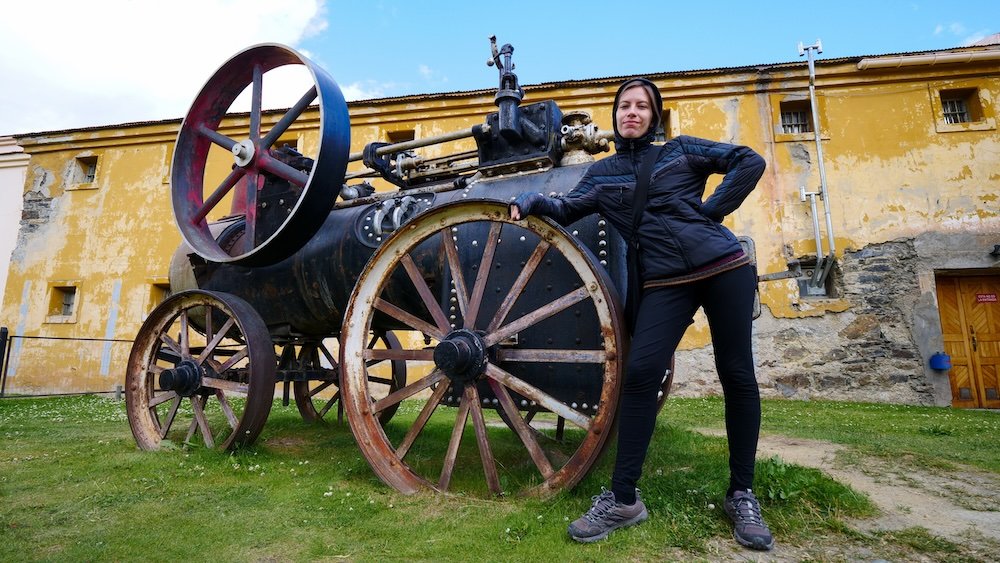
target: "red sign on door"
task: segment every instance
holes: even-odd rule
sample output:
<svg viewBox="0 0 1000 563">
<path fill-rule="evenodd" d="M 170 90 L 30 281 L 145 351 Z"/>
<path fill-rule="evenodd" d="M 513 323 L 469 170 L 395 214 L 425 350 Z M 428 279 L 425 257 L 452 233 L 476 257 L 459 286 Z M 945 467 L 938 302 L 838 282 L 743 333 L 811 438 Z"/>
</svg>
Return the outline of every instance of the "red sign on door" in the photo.
<svg viewBox="0 0 1000 563">
<path fill-rule="evenodd" d="M 976 296 L 976 303 L 994 303 L 998 302 L 998 297 L 996 293 L 977 293 Z"/>
</svg>

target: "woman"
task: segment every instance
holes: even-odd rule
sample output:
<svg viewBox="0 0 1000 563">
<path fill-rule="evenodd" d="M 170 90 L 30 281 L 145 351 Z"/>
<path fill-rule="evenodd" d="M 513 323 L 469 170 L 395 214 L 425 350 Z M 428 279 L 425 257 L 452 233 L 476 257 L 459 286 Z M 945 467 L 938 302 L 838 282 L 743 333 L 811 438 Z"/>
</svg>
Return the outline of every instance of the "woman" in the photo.
<svg viewBox="0 0 1000 563">
<path fill-rule="evenodd" d="M 509 206 L 512 219 L 532 214 L 549 216 L 564 226 L 597 211 L 609 220 L 630 245 L 630 268 L 630 289 L 627 308 L 633 310 L 632 337 L 619 417 L 617 456 L 610 489 L 594 497 L 591 508 L 568 527 L 571 538 L 585 543 L 605 538 L 612 530 L 644 521 L 649 516 L 636 487 L 655 424 L 659 387 L 672 356 L 698 308 L 703 306 L 711 330 L 717 370 L 724 392 L 726 426 L 730 449 L 730 483 L 723 506 L 734 524 L 734 538 L 743 545 L 764 551 L 773 548 L 773 540 L 752 490 L 761 409 L 751 350 L 751 325 L 756 275 L 736 237 L 720 223 L 725 216 L 736 210 L 756 185 L 764 170 L 764 160 L 750 148 L 683 136 L 672 139 L 661 147 L 651 143 L 661 119 L 662 99 L 656 86 L 643 77 L 626 81 L 617 92 L 614 105 L 616 154 L 595 163 L 566 197 L 546 197 L 537 193 L 522 194 Z M 633 196 L 642 165 L 648 152 L 652 170 L 637 229 L 633 227 Z M 725 176 L 709 199 L 702 201 L 708 177 L 714 173 Z"/>
</svg>

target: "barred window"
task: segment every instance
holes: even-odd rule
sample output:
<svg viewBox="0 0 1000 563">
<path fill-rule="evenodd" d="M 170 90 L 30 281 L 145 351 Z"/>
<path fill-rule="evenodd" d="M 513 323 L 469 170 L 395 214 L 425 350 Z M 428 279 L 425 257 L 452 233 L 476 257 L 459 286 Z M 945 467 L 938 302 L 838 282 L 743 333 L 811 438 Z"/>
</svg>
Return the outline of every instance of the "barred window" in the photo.
<svg viewBox="0 0 1000 563">
<path fill-rule="evenodd" d="M 964 89 L 962 90 L 942 90 L 940 94 L 944 119 L 947 124 L 967 123 L 980 120 L 975 110 L 978 106 L 978 92 L 974 89 Z"/>
<path fill-rule="evenodd" d="M 669 108 L 665 108 L 662 113 L 661 118 L 661 122 L 654 132 L 654 142 L 664 142 L 671 136 L 667 133 L 671 130 L 671 122 L 670 124 L 671 113 Z"/>
<path fill-rule="evenodd" d="M 780 111 L 781 127 L 782 133 L 788 134 L 805 133 L 813 132 L 812 115 L 811 108 L 808 100 L 800 100 L 796 101 L 786 101 L 780 102 Z"/>
</svg>

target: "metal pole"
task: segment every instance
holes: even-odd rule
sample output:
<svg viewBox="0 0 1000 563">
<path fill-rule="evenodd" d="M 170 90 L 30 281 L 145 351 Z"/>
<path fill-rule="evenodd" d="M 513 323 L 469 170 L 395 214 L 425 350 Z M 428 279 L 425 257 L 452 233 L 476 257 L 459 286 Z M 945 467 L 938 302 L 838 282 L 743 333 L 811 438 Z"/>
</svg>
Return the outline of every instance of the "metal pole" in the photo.
<svg viewBox="0 0 1000 563">
<path fill-rule="evenodd" d="M 8 345 L 8 339 L 9 332 L 7 327 L 0 327 L 0 358 L 2 358 L 2 365 L 0 365 L 0 398 L 4 397 L 5 393 L 5 388 L 10 347 Z"/>
<path fill-rule="evenodd" d="M 800 55 L 807 54 L 809 74 L 809 91 L 815 141 L 820 179 L 821 198 L 823 198 L 829 246 L 829 258 L 833 260 L 835 253 L 835 246 L 829 200 L 821 136 L 820 124 L 817 100 L 815 90 L 815 75 L 814 52 L 822 53 L 822 42 L 818 39 L 816 44 L 804 47 L 800 42 L 799 47 Z"/>
<path fill-rule="evenodd" d="M 800 187 L 800 201 L 805 202 L 808 197 L 810 203 L 813 222 L 814 237 L 817 250 L 817 257 L 822 256 L 822 244 L 818 218 L 817 217 L 818 210 L 816 200 L 817 193 L 813 192 L 806 192 L 804 187 Z"/>
</svg>

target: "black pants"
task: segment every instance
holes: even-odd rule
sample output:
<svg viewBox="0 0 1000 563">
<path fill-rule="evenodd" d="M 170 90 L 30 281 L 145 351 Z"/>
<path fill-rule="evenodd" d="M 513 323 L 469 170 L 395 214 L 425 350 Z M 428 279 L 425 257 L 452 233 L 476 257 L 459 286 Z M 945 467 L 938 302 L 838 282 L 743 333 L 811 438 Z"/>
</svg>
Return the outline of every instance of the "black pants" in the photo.
<svg viewBox="0 0 1000 563">
<path fill-rule="evenodd" d="M 619 417 L 617 457 L 612 482 L 612 489 L 618 501 L 631 505 L 656 421 L 658 391 L 671 358 L 698 308 L 703 307 L 710 327 L 718 375 L 724 392 L 726 425 L 730 454 L 730 491 L 752 488 L 761 414 L 759 391 L 755 376 L 751 345 L 751 326 L 756 279 L 752 266 L 746 265 L 696 282 L 647 290 L 641 299 L 629 356 Z"/>
</svg>

